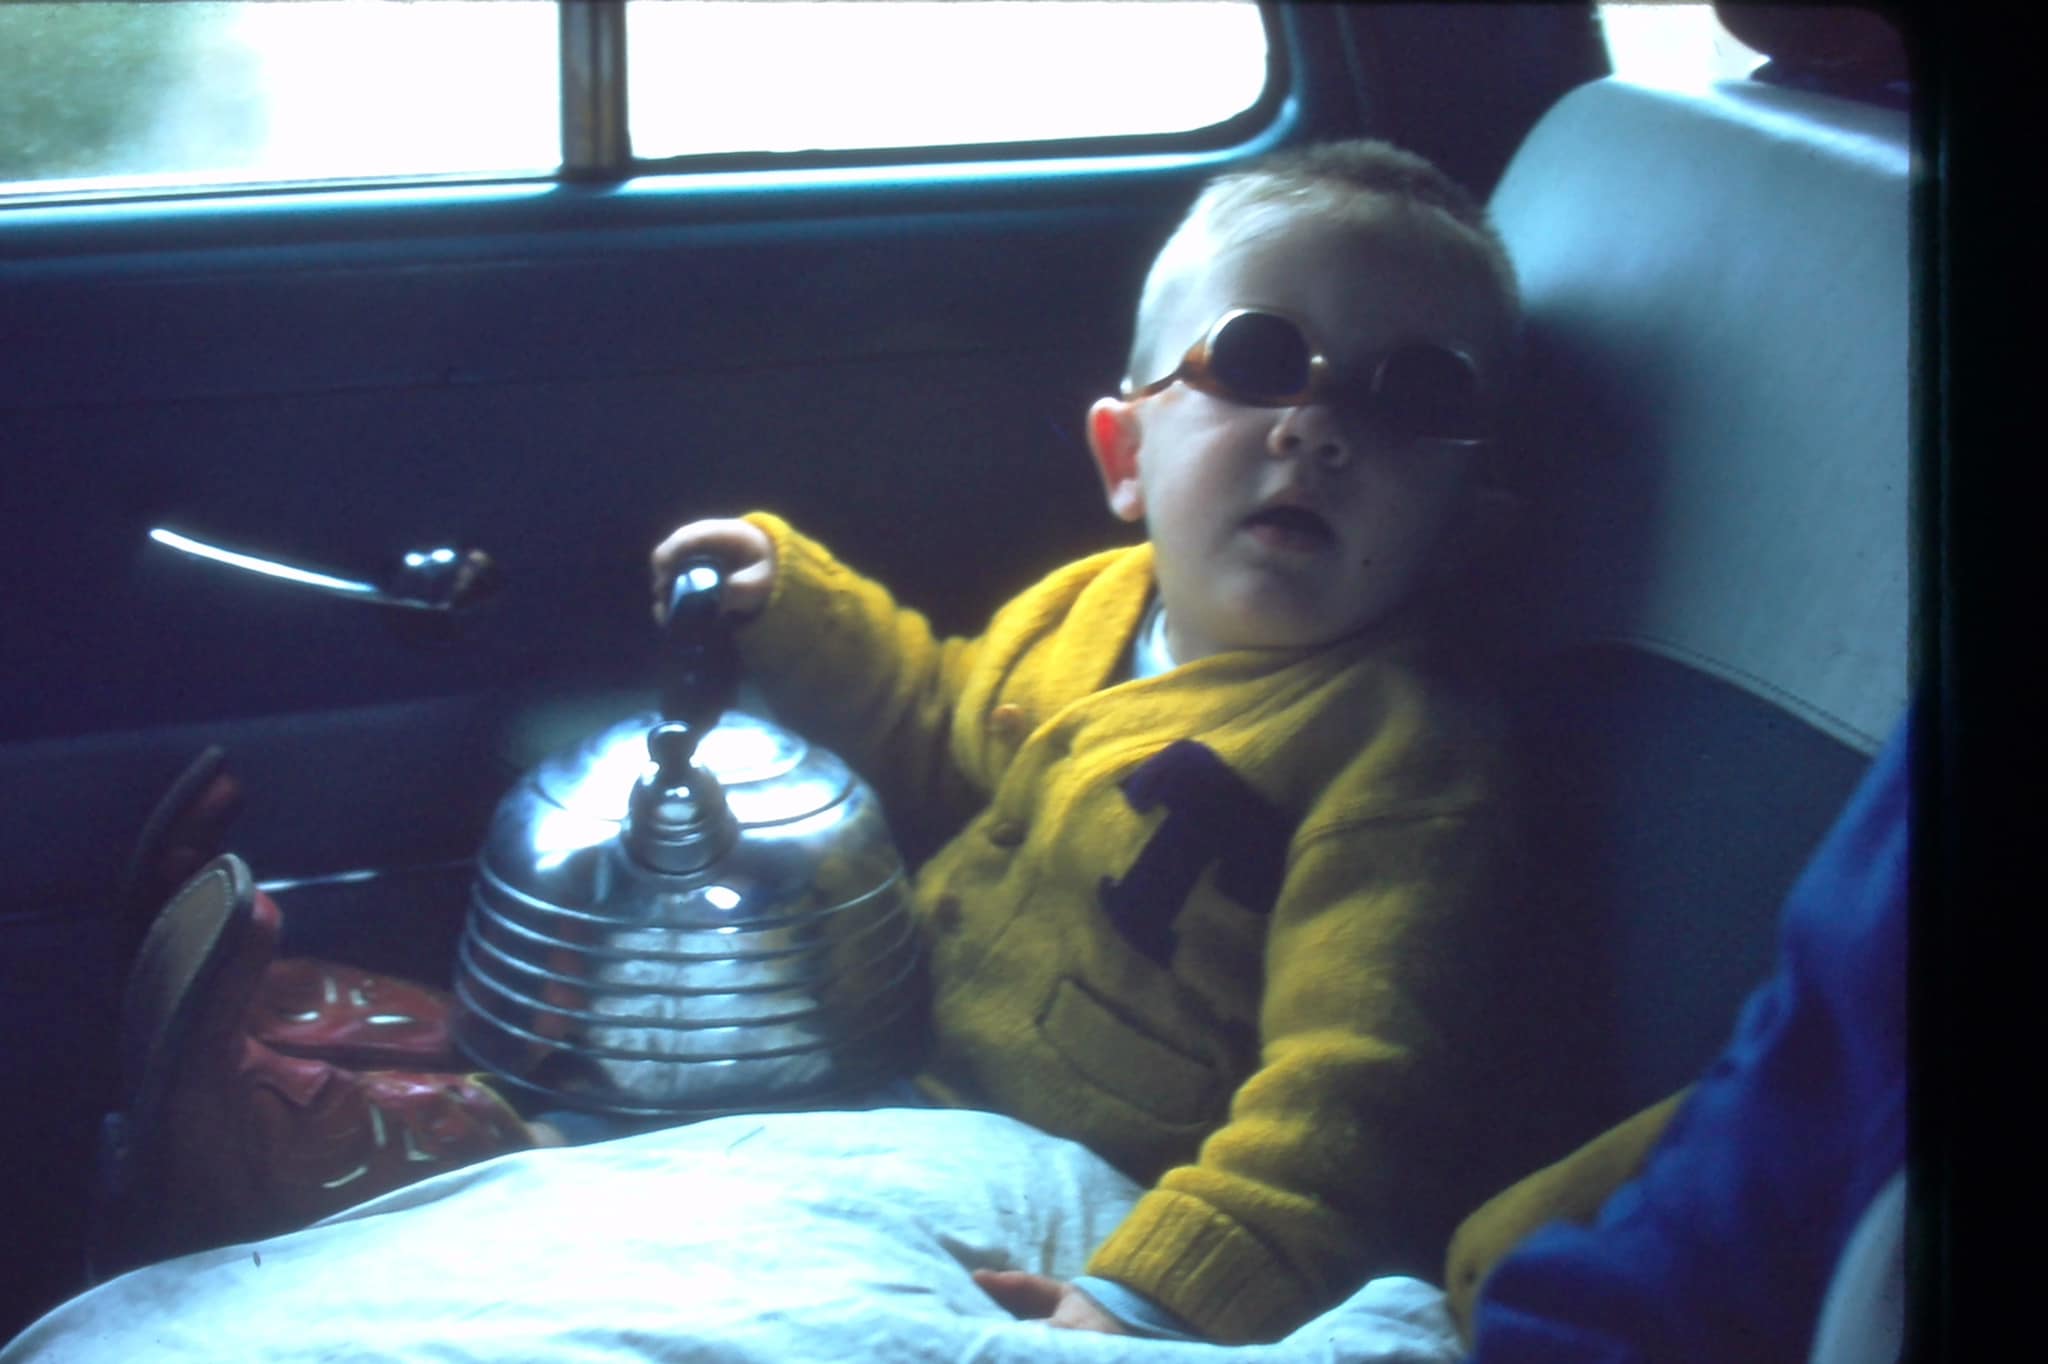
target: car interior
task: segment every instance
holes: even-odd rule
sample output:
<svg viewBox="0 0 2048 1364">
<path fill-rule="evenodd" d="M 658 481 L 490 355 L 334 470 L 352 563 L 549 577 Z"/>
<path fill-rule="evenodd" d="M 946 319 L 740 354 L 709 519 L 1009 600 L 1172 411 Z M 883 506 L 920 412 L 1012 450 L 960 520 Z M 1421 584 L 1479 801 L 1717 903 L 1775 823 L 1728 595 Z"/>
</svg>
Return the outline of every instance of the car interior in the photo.
<svg viewBox="0 0 2048 1364">
<path fill-rule="evenodd" d="M 1883 21 L 1794 22 L 1724 5 L 1728 27 L 1762 55 L 1751 73 L 1682 87 L 1647 84 L 1612 72 L 1594 5 L 1268 4 L 1269 90 L 1232 123 L 1171 137 L 688 162 L 648 173 L 628 163 L 530 181 L 296 185 L 226 193 L 0 197 L 0 448 L 8 452 L 5 732 L 1 734 L 0 894 L 1 1144 L 18 1170 L 0 1340 L 79 1291 L 95 1136 L 112 1099 L 126 941 L 110 907 L 138 827 L 165 786 L 206 745 L 221 745 L 248 795 L 230 841 L 285 910 L 289 949 L 434 981 L 451 976 L 477 851 L 498 799 L 541 758 L 651 703 L 660 658 L 645 586 L 648 548 L 687 518 L 773 507 L 953 632 L 972 632 L 1019 584 L 1132 533 L 1106 515 L 1079 431 L 1087 404 L 1116 385 L 1143 264 L 1201 180 L 1269 147 L 1368 134 L 1422 151 L 1486 199 L 1519 274 L 1528 320 L 1504 475 L 1522 504 L 1499 616 L 1514 658 L 1509 699 L 1530 791 L 1532 960 L 1545 1071 L 1500 1127 L 1501 1187 L 1686 1085 L 1719 1050 L 1743 997 L 1772 969 L 1779 900 L 1920 687 L 1931 637 L 1917 548 L 1927 527 L 1925 298 L 1915 280 L 1930 193 L 1905 42 Z M 182 540 L 309 570 L 298 582 L 178 549 Z"/>
</svg>

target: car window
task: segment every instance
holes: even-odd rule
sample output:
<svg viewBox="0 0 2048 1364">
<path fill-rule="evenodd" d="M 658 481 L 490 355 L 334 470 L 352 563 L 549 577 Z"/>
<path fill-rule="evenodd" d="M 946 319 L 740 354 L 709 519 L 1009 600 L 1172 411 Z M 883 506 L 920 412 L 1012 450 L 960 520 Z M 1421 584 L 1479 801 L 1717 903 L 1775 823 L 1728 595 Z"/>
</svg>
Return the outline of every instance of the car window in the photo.
<svg viewBox="0 0 2048 1364">
<path fill-rule="evenodd" d="M 1635 83 L 1692 89 L 1713 81 L 1746 77 L 1765 61 L 1764 56 L 1736 39 L 1719 20 L 1711 3 L 1691 3 L 1686 0 L 1604 0 L 1597 6 L 1601 29 L 1614 74 Z"/>
<path fill-rule="evenodd" d="M 1256 5 L 1205 0 L 1087 3 L 1082 0 L 892 0 L 888 3 L 760 3 L 756 0 L 679 4 L 666 0 L 628 0 L 627 19 L 632 146 L 641 157 L 733 151 L 912 147 L 1184 132 L 1223 122 L 1255 105 L 1267 80 L 1265 34 Z"/>
<path fill-rule="evenodd" d="M 1223 124 L 1259 104 L 1270 82 L 1265 17 L 1250 0 L 1105 0 L 849 3 L 845 0 L 629 0 L 623 4 L 530 0 L 292 0 L 29 2 L 6 0 L 0 21 L 0 195 L 146 192 L 210 186 L 393 177 L 554 175 L 592 107 L 623 111 L 598 170 L 619 175 L 678 157 L 744 154 L 770 159 L 813 153 L 1178 135 Z M 588 155 L 566 158 L 588 172 Z"/>
<path fill-rule="evenodd" d="M 0 4 L 0 112 L 11 134 L 0 142 L 0 189 L 157 189 L 226 183 L 454 172 L 545 171 L 559 161 L 557 28 L 552 4 L 504 0 L 486 4 L 389 4 L 336 0 L 283 4 L 234 2 Z"/>
</svg>

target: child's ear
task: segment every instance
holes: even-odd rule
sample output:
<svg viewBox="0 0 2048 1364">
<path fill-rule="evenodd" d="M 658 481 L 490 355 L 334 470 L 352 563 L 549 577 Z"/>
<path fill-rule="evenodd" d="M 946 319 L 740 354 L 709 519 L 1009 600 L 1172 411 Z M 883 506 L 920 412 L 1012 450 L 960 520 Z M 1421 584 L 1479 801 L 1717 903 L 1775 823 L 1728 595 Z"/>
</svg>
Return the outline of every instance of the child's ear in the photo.
<svg viewBox="0 0 2048 1364">
<path fill-rule="evenodd" d="M 1113 396 L 1096 400 L 1087 413 L 1087 441 L 1099 472 L 1110 509 L 1121 521 L 1136 522 L 1145 514 L 1138 462 L 1141 429 L 1135 404 Z"/>
</svg>

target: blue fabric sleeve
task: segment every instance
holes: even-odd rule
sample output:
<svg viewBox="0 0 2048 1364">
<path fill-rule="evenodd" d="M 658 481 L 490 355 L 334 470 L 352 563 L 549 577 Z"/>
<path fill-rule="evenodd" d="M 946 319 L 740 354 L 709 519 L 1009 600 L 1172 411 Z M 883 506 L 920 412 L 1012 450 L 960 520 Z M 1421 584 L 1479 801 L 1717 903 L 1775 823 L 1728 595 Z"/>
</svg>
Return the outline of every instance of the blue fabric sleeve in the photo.
<svg viewBox="0 0 2048 1364">
<path fill-rule="evenodd" d="M 1205 1338 L 1194 1332 L 1174 1313 L 1154 1302 L 1148 1297 L 1114 1280 L 1084 1275 L 1072 1281 L 1073 1285 L 1081 1289 L 1135 1334 L 1151 1338 L 1202 1342 Z"/>
<path fill-rule="evenodd" d="M 1869 1203 L 1905 1160 L 1905 1009 L 1912 745 L 1910 718 L 1879 758 L 1784 902 L 1777 970 L 1745 1005 L 1733 1038 L 1675 1117 L 1638 1179 L 1617 1192 L 1591 1227 L 1555 1225 L 1540 1231 L 1496 1268 L 1477 1307 L 1473 1364 L 1773 1361 L 1805 1361 L 1823 1295 L 1844 1242 Z"/>
</svg>

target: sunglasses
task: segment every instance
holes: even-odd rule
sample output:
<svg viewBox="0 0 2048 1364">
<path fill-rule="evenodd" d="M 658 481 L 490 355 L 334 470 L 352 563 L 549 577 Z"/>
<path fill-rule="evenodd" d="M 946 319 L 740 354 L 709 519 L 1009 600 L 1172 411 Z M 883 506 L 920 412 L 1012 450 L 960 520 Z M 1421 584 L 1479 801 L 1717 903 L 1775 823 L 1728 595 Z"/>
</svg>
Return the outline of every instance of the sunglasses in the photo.
<svg viewBox="0 0 2048 1364">
<path fill-rule="evenodd" d="M 1125 386 L 1124 397 L 1131 399 L 1153 395 L 1178 382 L 1215 397 L 1253 407 L 1290 407 L 1322 402 L 1346 404 L 1364 412 L 1376 427 L 1399 440 L 1479 444 L 1487 439 L 1479 371 L 1473 359 L 1461 351 L 1430 343 L 1408 343 L 1388 352 L 1373 368 L 1362 394 L 1338 379 L 1328 358 L 1317 352 L 1298 323 L 1277 313 L 1240 307 L 1224 313 L 1187 352 L 1173 373 L 1140 387 Z"/>
</svg>

